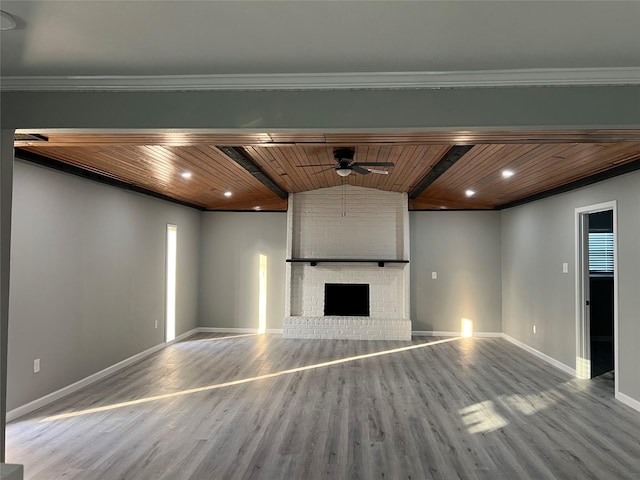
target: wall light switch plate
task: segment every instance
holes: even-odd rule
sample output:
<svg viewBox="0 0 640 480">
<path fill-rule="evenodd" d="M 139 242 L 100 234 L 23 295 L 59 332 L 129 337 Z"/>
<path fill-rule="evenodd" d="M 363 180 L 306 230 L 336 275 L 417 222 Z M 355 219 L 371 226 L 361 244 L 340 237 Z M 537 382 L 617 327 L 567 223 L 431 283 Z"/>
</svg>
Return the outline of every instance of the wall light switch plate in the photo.
<svg viewBox="0 0 640 480">
<path fill-rule="evenodd" d="M 563 273 L 567 273 L 569 272 L 569 268 L 568 263 L 563 263 L 562 265 L 562 269 Z"/>
<path fill-rule="evenodd" d="M 34 373 L 38 373 L 40 370 L 40 359 L 35 359 L 34 362 L 33 367 L 33 371 Z"/>
<path fill-rule="evenodd" d="M 432 272 L 431 277 L 432 275 L 432 279 L 437 279 L 437 272 Z"/>
</svg>

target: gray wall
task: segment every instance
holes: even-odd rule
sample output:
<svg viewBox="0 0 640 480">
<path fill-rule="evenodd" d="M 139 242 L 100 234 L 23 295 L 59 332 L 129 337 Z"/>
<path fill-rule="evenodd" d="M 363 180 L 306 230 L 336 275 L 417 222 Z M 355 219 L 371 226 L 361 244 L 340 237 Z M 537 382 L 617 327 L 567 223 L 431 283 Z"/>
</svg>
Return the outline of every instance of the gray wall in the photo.
<svg viewBox="0 0 640 480">
<path fill-rule="evenodd" d="M 202 216 L 202 225 L 200 281 L 199 325 L 203 327 L 247 328 L 257 329 L 258 325 L 258 281 L 259 255 L 264 253 L 268 257 L 267 286 L 267 329 L 281 329 L 284 317 L 286 245 L 287 219 L 286 212 L 263 212 L 259 213 L 247 212 L 204 212 Z"/>
<path fill-rule="evenodd" d="M 500 212 L 437 211 L 421 212 L 410 212 L 411 256 L 411 317 L 413 330 L 460 331 L 462 317 L 474 321 L 474 332 L 498 332 L 502 331 L 501 318 L 502 301 L 501 296 L 500 241 Z M 438 278 L 433 281 L 430 274 L 437 271 Z"/>
<path fill-rule="evenodd" d="M 90 129 L 101 128 L 132 129 L 167 128 L 204 129 L 228 129 L 270 131 L 277 129 L 347 129 L 418 130 L 447 129 L 452 130 L 534 128 L 640 128 L 640 111 L 637 107 L 640 96 L 640 86 L 590 86 L 544 86 L 496 87 L 320 90 L 276 91 L 218 91 L 66 92 L 1 92 L 2 107 L 0 111 L 2 128 L 69 128 Z"/>
<path fill-rule="evenodd" d="M 72 383 L 164 341 L 164 324 L 165 232 L 167 222 L 178 225 L 178 255 L 177 334 L 197 327 L 198 256 L 200 232 L 199 211 L 100 184 L 16 160 L 14 177 L 9 328 L 8 408 L 12 409 Z M 33 375 L 34 358 L 41 358 L 41 372 Z"/>
<path fill-rule="evenodd" d="M 502 212 L 503 327 L 505 333 L 574 368 L 576 355 L 575 294 L 575 208 L 613 200 L 617 201 L 619 300 L 619 346 L 620 362 L 618 374 L 620 392 L 640 401 L 640 378 L 637 371 L 640 360 L 640 291 L 640 172 L 634 172 L 604 182 Z M 569 274 L 562 274 L 562 262 L 570 263 Z M 537 325 L 537 335 L 532 332 L 533 324 Z"/>
</svg>

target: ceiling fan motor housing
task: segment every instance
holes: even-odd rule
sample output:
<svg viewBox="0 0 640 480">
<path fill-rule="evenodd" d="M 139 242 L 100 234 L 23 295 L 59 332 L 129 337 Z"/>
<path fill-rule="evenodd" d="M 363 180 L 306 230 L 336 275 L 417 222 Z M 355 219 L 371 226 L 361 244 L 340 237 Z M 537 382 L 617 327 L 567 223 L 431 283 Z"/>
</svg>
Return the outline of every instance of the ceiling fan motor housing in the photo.
<svg viewBox="0 0 640 480">
<path fill-rule="evenodd" d="M 334 158 L 338 163 L 343 164 L 348 164 L 352 162 L 354 157 L 355 152 L 354 149 L 346 148 L 343 148 L 334 150 Z"/>
</svg>

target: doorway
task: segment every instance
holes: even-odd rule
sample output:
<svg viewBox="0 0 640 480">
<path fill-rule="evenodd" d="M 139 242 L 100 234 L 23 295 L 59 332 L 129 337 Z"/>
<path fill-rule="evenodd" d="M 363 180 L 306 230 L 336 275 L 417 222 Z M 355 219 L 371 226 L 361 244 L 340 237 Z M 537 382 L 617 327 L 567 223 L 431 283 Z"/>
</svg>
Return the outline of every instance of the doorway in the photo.
<svg viewBox="0 0 640 480">
<path fill-rule="evenodd" d="M 592 378 L 612 371 L 615 379 L 615 392 L 619 391 L 615 373 L 618 364 L 617 351 L 617 242 L 616 221 L 616 201 L 576 209 L 576 238 L 577 242 L 576 275 L 577 346 L 576 373 L 579 378 Z"/>
</svg>

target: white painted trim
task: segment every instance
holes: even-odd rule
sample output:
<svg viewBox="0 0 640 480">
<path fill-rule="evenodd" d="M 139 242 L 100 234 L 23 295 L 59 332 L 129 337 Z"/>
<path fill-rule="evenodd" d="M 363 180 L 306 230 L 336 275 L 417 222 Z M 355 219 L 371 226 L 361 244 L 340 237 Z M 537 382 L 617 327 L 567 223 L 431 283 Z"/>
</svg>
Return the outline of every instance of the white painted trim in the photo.
<svg viewBox="0 0 640 480">
<path fill-rule="evenodd" d="M 620 366 L 619 359 L 619 275 L 618 248 L 617 206 L 617 202 L 613 200 L 614 207 L 613 212 L 614 256 L 614 336 L 613 340 L 614 344 L 614 370 L 616 374 L 614 377 L 614 390 L 616 397 L 620 394 L 619 379 Z"/>
<path fill-rule="evenodd" d="M 638 411 L 640 411 L 640 401 L 636 400 L 629 396 L 618 391 L 615 395 L 615 398 L 623 403 L 628 406 Z"/>
<path fill-rule="evenodd" d="M 588 342 L 589 332 L 590 327 L 589 322 L 583 319 L 586 310 L 584 300 L 586 296 L 586 274 L 583 269 L 584 259 L 585 254 L 584 247 L 585 238 L 583 230 L 583 216 L 582 207 L 575 209 L 575 224 L 574 243 L 575 261 L 574 265 L 575 275 L 575 303 L 576 345 L 575 349 L 576 355 L 576 377 L 586 379 L 590 378 L 590 370 L 591 366 L 590 357 L 590 342 Z"/>
<path fill-rule="evenodd" d="M 474 332 L 472 336 L 474 337 L 483 338 L 502 338 L 504 333 L 500 332 Z"/>
<path fill-rule="evenodd" d="M 173 340 L 169 342 L 165 342 L 165 346 L 168 346 L 192 336 L 200 332 L 200 330 L 198 327 L 179 335 Z"/>
<path fill-rule="evenodd" d="M 439 336 L 452 337 L 461 336 L 461 332 L 459 331 L 432 331 L 432 336 Z"/>
<path fill-rule="evenodd" d="M 503 333 L 502 337 L 522 349 L 545 361 L 555 367 L 575 377 L 576 375 L 576 370 L 561 362 L 547 355 L 512 337 L 508 335 Z"/>
<path fill-rule="evenodd" d="M 455 332 L 453 331 L 411 331 L 412 336 L 427 336 L 450 337 L 458 337 L 462 335 L 460 331 Z M 472 336 L 478 338 L 500 338 L 503 336 L 502 332 L 474 332 Z"/>
<path fill-rule="evenodd" d="M 429 331 L 412 331 L 411 334 L 413 336 L 433 336 L 433 332 Z"/>
<path fill-rule="evenodd" d="M 76 382 L 26 404 L 7 412 L 7 421 L 11 421 L 32 412 L 53 402 L 121 370 L 165 348 L 165 343 L 163 342 L 104 369 Z"/>
<path fill-rule="evenodd" d="M 198 333 L 223 333 L 246 334 L 257 334 L 259 329 L 247 328 L 238 328 L 216 327 L 198 327 L 180 336 L 181 337 L 175 340 L 181 340 L 188 337 Z M 272 334 L 283 334 L 283 329 L 267 329 L 265 333 Z"/>
<path fill-rule="evenodd" d="M 233 333 L 237 334 L 252 333 L 258 333 L 258 328 L 236 328 L 214 327 L 198 327 L 196 333 Z"/>
<path fill-rule="evenodd" d="M 444 331 L 413 331 L 411 332 L 412 336 L 438 336 L 451 337 L 460 336 L 460 332 Z"/>
<path fill-rule="evenodd" d="M 14 76 L 0 77 L 0 87 L 2 91 L 158 91 L 201 90 L 320 90 L 365 89 L 481 87 L 536 86 L 619 85 L 640 85 L 640 68 L 635 67 L 615 68 L 535 69 L 419 72 L 381 72 L 264 74 L 183 75 L 165 76 Z"/>
<path fill-rule="evenodd" d="M 180 341 L 199 333 L 222 333 L 245 334 L 258 334 L 258 329 L 248 328 L 238 328 L 216 327 L 196 327 L 196 328 L 177 337 L 175 341 Z M 265 333 L 272 334 L 282 334 L 284 329 L 267 329 Z M 176 342 L 171 342 L 166 344 L 169 345 Z"/>
</svg>

